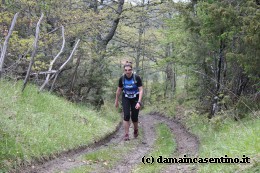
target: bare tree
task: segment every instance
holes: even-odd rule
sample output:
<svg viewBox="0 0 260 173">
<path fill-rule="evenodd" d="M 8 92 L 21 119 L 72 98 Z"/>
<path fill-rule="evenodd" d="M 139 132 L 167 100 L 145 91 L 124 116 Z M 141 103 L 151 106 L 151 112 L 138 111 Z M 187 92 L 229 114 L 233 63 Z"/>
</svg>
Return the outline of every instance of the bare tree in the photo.
<svg viewBox="0 0 260 173">
<path fill-rule="evenodd" d="M 6 52 L 8 46 L 8 42 L 9 40 L 15 25 L 17 18 L 19 13 L 16 13 L 14 16 L 13 20 L 12 21 L 11 26 L 8 32 L 8 35 L 7 35 L 3 44 L 3 46 L 0 46 L 1 47 L 1 51 L 0 64 L 0 79 L 2 75 L 4 61 Z"/>
<path fill-rule="evenodd" d="M 37 24 L 36 29 L 35 40 L 33 46 L 34 48 L 32 53 L 30 62 L 29 67 L 27 71 L 26 77 L 25 77 L 23 86 L 22 90 L 23 92 L 25 88 L 29 78 L 32 66 L 34 62 L 34 58 L 36 54 L 38 45 L 39 36 L 40 28 L 40 24 L 44 16 L 44 14 L 42 13 L 40 18 Z"/>
<path fill-rule="evenodd" d="M 65 45 L 65 39 L 64 32 L 64 28 L 62 25 L 62 35 L 63 41 L 62 46 L 59 52 L 51 62 L 49 68 L 48 72 L 51 72 L 52 70 L 53 65 L 58 58 L 60 56 L 64 49 Z M 48 73 L 47 77 L 46 77 L 45 81 L 41 87 L 40 87 L 39 91 L 43 91 L 42 90 L 46 85 L 47 84 L 48 84 L 51 73 Z"/>
<path fill-rule="evenodd" d="M 70 55 L 67 60 L 63 63 L 57 71 L 53 76 L 55 76 L 54 80 L 51 87 L 51 91 L 52 91 L 57 78 L 61 71 L 70 60 L 71 60 L 72 56 L 74 53 L 80 41 L 80 39 L 78 39 Z"/>
</svg>

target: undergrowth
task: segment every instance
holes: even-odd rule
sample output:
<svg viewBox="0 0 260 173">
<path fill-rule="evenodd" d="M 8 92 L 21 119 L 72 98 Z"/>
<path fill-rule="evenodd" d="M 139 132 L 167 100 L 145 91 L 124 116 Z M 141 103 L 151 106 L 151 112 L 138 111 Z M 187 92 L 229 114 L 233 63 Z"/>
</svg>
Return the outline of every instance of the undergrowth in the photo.
<svg viewBox="0 0 260 173">
<path fill-rule="evenodd" d="M 246 164 L 225 164 L 221 163 L 215 164 L 199 164 L 199 168 L 198 172 L 204 173 L 209 172 L 224 172 L 228 173 L 237 171 L 238 172 L 250 171 L 248 172 L 259 172 L 260 168 L 259 166 L 260 160 L 260 144 L 260 136 L 259 138 L 260 130 L 260 118 L 249 118 L 249 115 L 244 119 L 236 121 L 231 117 L 227 115 L 220 115 L 209 120 L 206 118 L 208 117 L 192 112 L 189 113 L 190 118 L 186 125 L 195 134 L 199 137 L 200 143 L 199 157 L 209 158 L 222 157 L 226 156 L 234 158 L 242 158 L 244 154 L 245 156 L 250 158 L 250 163 Z"/>
</svg>

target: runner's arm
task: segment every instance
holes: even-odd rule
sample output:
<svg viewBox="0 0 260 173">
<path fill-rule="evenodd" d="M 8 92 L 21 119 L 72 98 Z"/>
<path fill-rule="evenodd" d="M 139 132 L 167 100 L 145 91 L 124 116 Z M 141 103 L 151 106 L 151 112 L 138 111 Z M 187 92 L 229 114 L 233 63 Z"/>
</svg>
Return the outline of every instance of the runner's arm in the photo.
<svg viewBox="0 0 260 173">
<path fill-rule="evenodd" d="M 141 105 L 142 98 L 143 94 L 143 87 L 141 86 L 137 88 L 139 89 L 139 95 L 138 102 L 135 107 L 136 109 L 140 109 Z"/>
<path fill-rule="evenodd" d="M 115 106 L 117 109 L 118 105 L 119 97 L 121 93 L 122 89 L 123 88 L 118 87 L 116 93 Z"/>
<path fill-rule="evenodd" d="M 138 86 L 139 92 L 139 97 L 138 102 L 140 102 L 141 104 L 142 100 L 143 92 L 143 87 L 141 85 L 139 88 Z"/>
</svg>

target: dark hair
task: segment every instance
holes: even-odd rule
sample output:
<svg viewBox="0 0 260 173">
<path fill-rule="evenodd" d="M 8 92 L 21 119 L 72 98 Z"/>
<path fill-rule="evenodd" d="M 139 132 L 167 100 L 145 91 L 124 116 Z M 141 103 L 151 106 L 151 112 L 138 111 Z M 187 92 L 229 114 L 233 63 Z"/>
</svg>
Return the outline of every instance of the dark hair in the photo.
<svg viewBox="0 0 260 173">
<path fill-rule="evenodd" d="M 124 68 L 127 67 L 131 67 L 132 69 L 132 62 L 128 61 L 126 61 L 125 65 L 124 63 Z"/>
</svg>

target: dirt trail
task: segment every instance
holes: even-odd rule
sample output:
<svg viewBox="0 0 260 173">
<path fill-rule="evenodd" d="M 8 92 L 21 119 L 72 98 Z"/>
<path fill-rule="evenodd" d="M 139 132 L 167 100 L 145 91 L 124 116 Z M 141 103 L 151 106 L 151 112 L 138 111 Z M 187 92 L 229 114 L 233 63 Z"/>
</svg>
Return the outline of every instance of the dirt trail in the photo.
<svg viewBox="0 0 260 173">
<path fill-rule="evenodd" d="M 159 120 L 167 124 L 172 131 L 174 135 L 177 146 L 176 150 L 172 157 L 183 158 L 184 156 L 185 155 L 192 158 L 197 157 L 199 145 L 199 142 L 196 136 L 188 132 L 184 126 L 178 122 L 173 120 L 168 120 L 170 119 L 160 116 L 159 117 L 157 113 L 154 117 Z M 196 168 L 195 165 L 186 164 L 177 165 L 179 164 L 171 164 L 162 172 L 173 173 L 179 172 L 184 173 L 196 172 Z"/>
<path fill-rule="evenodd" d="M 173 153 L 172 157 L 183 157 L 184 153 L 189 157 L 194 157 L 197 155 L 199 142 L 196 137 L 188 132 L 181 124 L 175 121 L 161 116 L 156 113 L 150 115 L 140 116 L 139 120 L 140 122 L 140 127 L 143 132 L 142 138 L 138 144 L 110 170 L 106 170 L 101 166 L 96 166 L 95 172 L 115 172 L 120 173 L 131 172 L 132 168 L 136 165 L 141 163 L 142 157 L 149 153 L 153 148 L 154 142 L 156 139 L 155 128 L 154 130 L 155 124 L 162 122 L 168 125 L 174 135 L 177 146 L 175 153 Z M 123 139 L 124 130 L 122 125 L 117 132 L 106 140 L 85 149 L 69 153 L 53 160 L 47 162 L 43 164 L 32 167 L 27 168 L 19 172 L 42 173 L 61 172 L 65 172 L 77 167 L 87 164 L 79 157 L 81 156 L 111 145 L 119 145 L 125 142 Z M 196 172 L 196 167 L 191 165 L 179 164 L 171 164 L 166 167 L 162 172 Z M 130 141 L 133 140 L 130 135 Z"/>
<path fill-rule="evenodd" d="M 114 172 L 121 173 L 131 172 L 131 171 L 133 167 L 134 166 L 140 163 L 141 163 L 142 157 L 151 150 L 152 150 L 152 147 L 156 138 L 155 130 L 154 128 L 156 123 L 158 123 L 152 116 L 146 115 L 148 116 L 140 116 L 139 121 L 140 121 L 140 125 L 143 130 L 143 138 L 141 143 L 128 155 L 116 165 L 113 169 L 108 172 L 112 173 L 116 173 Z"/>
</svg>

